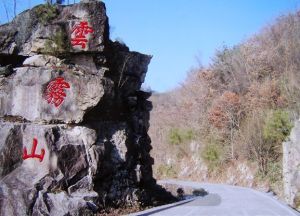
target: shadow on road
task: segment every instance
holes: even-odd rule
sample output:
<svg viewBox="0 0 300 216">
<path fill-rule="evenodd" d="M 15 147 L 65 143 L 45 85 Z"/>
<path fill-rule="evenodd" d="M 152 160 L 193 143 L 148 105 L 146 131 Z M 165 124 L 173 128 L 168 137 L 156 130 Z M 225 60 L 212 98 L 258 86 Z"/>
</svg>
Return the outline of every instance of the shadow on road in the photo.
<svg viewBox="0 0 300 216">
<path fill-rule="evenodd" d="M 186 204 L 185 206 L 216 206 L 220 205 L 222 200 L 220 196 L 217 194 L 209 194 L 203 197 L 200 197 Z"/>
<path fill-rule="evenodd" d="M 146 216 L 154 214 L 159 212 L 164 211 L 168 209 L 169 209 L 179 206 L 189 203 L 195 200 L 196 199 L 192 199 L 190 200 L 182 201 L 179 203 L 175 205 L 170 206 L 163 208 L 161 208 L 157 210 L 155 210 L 151 212 L 139 214 L 138 216 Z"/>
<path fill-rule="evenodd" d="M 181 201 L 180 203 L 155 210 L 151 211 L 152 212 L 142 213 L 138 215 L 140 216 L 147 216 L 163 211 L 180 206 L 184 205 L 185 206 L 216 206 L 221 204 L 221 197 L 217 194 L 209 194 L 203 197 L 198 197 L 190 199 L 185 201 Z"/>
</svg>

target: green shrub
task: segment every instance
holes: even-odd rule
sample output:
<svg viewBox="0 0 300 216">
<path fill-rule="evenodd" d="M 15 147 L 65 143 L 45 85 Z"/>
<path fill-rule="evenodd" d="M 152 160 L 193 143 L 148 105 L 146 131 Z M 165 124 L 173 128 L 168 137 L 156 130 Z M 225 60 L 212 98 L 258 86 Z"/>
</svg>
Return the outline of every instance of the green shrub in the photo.
<svg viewBox="0 0 300 216">
<path fill-rule="evenodd" d="M 272 114 L 268 116 L 266 120 L 265 124 L 263 128 L 263 136 L 265 140 L 274 143 L 282 143 L 290 133 L 292 126 L 291 122 L 290 122 L 288 113 L 285 111 L 279 110 L 277 110 L 270 113 Z"/>
<path fill-rule="evenodd" d="M 222 160 L 222 150 L 220 145 L 214 144 L 209 144 L 205 146 L 201 153 L 201 156 L 206 163 L 209 169 L 211 170 L 216 168 L 216 166 L 220 165 L 220 164 Z"/>
<path fill-rule="evenodd" d="M 167 165 L 163 164 L 158 167 L 158 172 L 157 172 L 160 177 L 175 178 L 177 175 L 177 173 L 175 169 L 172 165 Z"/>
<path fill-rule="evenodd" d="M 56 32 L 54 36 L 52 36 L 50 40 L 46 41 L 45 45 L 44 52 L 57 56 L 64 51 L 68 51 L 70 48 L 69 42 L 68 41 L 68 37 L 64 31 L 60 30 Z"/>
<path fill-rule="evenodd" d="M 190 141 L 194 139 L 195 137 L 195 132 L 193 130 L 189 129 L 185 131 L 184 138 L 185 140 Z"/>
<path fill-rule="evenodd" d="M 169 132 L 168 136 L 168 140 L 170 144 L 177 145 L 188 142 L 194 139 L 195 137 L 195 132 L 193 130 L 189 129 L 184 129 L 172 128 Z"/>
<path fill-rule="evenodd" d="M 282 182 L 283 177 L 282 174 L 282 163 L 281 161 L 279 162 L 272 162 L 268 163 L 267 168 L 267 177 L 272 186 L 278 183 Z"/>
<path fill-rule="evenodd" d="M 251 118 L 246 119 L 246 127 L 242 129 L 244 136 L 246 144 L 245 146 L 249 158 L 252 156 L 259 165 L 259 171 L 258 176 L 262 175 L 262 178 L 265 178 L 268 174 L 274 173 L 276 168 L 278 170 L 274 164 L 275 163 L 281 160 L 282 154 L 282 143 L 290 133 L 292 126 L 291 122 L 290 122 L 288 113 L 286 111 L 278 110 L 265 110 L 260 112 L 256 112 Z M 277 181 L 271 176 L 269 176 L 271 181 L 273 182 Z"/>
<path fill-rule="evenodd" d="M 56 6 L 48 4 L 45 4 L 38 6 L 35 10 L 38 18 L 41 23 L 43 24 L 47 24 L 48 23 L 56 17 L 57 17 L 58 13 Z"/>
<path fill-rule="evenodd" d="M 260 168 L 256 174 L 256 178 L 260 181 L 264 181 L 267 180 L 269 183 L 272 190 L 276 191 L 276 188 L 282 188 L 283 182 L 282 163 L 282 161 L 271 161 L 273 162 L 268 162 L 266 166 L 266 170 L 260 170 Z"/>
<path fill-rule="evenodd" d="M 175 128 L 175 129 L 172 128 L 169 133 L 168 137 L 169 143 L 176 145 L 178 145 L 182 142 L 182 138 L 180 134 L 179 129 Z"/>
</svg>

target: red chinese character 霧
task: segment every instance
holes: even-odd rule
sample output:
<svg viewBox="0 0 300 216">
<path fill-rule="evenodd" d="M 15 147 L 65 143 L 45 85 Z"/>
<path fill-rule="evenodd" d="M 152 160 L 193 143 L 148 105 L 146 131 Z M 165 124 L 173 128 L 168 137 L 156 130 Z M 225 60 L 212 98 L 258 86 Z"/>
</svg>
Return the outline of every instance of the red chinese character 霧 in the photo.
<svg viewBox="0 0 300 216">
<path fill-rule="evenodd" d="M 63 77 L 57 77 L 48 84 L 47 87 L 45 94 L 46 99 L 49 104 L 53 104 L 56 106 L 54 107 L 58 107 L 63 103 L 65 96 L 66 98 L 66 94 L 64 91 L 65 88 L 70 88 L 70 87 L 69 83 L 65 81 Z"/>
<path fill-rule="evenodd" d="M 88 22 L 84 21 L 83 21 L 78 24 L 76 24 L 73 28 L 71 33 L 76 37 L 71 37 L 71 42 L 72 46 L 80 46 L 84 49 L 88 40 L 87 41 L 86 35 L 94 32 L 93 28 L 89 26 L 88 27 Z"/>
<path fill-rule="evenodd" d="M 38 142 L 38 141 L 35 137 L 33 140 L 33 145 L 31 150 L 31 154 L 28 155 L 26 147 L 24 147 L 23 152 L 23 160 L 25 160 L 29 158 L 37 158 L 41 161 L 39 162 L 42 162 L 45 154 L 45 150 L 43 149 L 41 149 L 41 153 L 40 155 L 35 153 Z"/>
</svg>

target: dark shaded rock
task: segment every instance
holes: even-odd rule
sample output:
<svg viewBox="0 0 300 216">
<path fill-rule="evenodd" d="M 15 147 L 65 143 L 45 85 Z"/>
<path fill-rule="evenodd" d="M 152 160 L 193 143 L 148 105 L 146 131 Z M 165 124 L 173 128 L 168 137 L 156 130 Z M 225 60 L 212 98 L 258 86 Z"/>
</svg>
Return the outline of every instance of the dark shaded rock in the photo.
<svg viewBox="0 0 300 216">
<path fill-rule="evenodd" d="M 143 55 L 139 53 L 135 52 L 130 52 L 127 46 L 118 42 L 111 42 L 108 48 L 109 50 L 107 56 L 108 64 L 111 70 L 110 74 L 108 76 L 116 83 L 116 87 L 120 90 L 120 94 L 124 95 L 125 97 L 131 94 L 136 94 L 136 91 L 140 91 L 141 85 L 144 81 L 149 64 L 152 57 L 148 55 Z"/>
<path fill-rule="evenodd" d="M 79 171 L 82 170 L 86 169 L 87 171 L 88 164 L 86 156 L 86 155 L 82 153 L 86 151 L 85 150 L 83 146 L 72 146 L 68 145 L 66 146 L 62 146 L 58 153 L 57 158 L 58 162 L 58 166 L 62 172 L 62 173 L 67 179 L 71 179 L 75 177 L 76 175 L 80 174 Z M 87 173 L 87 172 L 83 174 L 84 175 L 88 174 Z"/>
<path fill-rule="evenodd" d="M 12 65 L 8 65 L 4 67 L 0 67 L 0 77 L 3 76 L 5 77 L 11 75 L 13 73 L 13 69 Z"/>
<path fill-rule="evenodd" d="M 2 128 L 0 131 L 0 135 L 1 137 L 5 137 L 5 142 L 1 142 L 0 149 L 0 177 L 4 176 L 8 174 L 13 170 L 17 168 L 22 162 L 22 157 L 21 159 L 22 151 L 22 135 L 20 132 L 20 126 L 12 125 L 8 126 L 10 127 Z"/>
</svg>

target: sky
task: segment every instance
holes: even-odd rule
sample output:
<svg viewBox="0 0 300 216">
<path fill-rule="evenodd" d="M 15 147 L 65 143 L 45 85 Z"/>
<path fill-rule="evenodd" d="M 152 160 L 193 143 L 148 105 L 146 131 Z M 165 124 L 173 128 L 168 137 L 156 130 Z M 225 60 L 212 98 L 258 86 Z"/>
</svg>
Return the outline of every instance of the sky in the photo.
<svg viewBox="0 0 300 216">
<path fill-rule="evenodd" d="M 199 66 L 199 65 L 208 66 L 216 50 L 222 48 L 224 45 L 231 46 L 238 44 L 257 33 L 265 26 L 273 23 L 278 16 L 291 12 L 295 12 L 300 7 L 300 0 L 102 0 L 105 2 L 110 24 L 111 40 L 122 40 L 133 51 L 137 51 L 145 54 L 154 55 L 149 66 L 144 86 L 158 92 L 163 92 L 168 91 L 176 87 L 182 83 L 190 70 Z M 12 0 L 0 0 L 0 23 L 7 22 L 7 18 L 4 8 L 4 2 L 11 17 L 13 15 L 13 8 L 11 4 Z M 43 2 L 43 0 L 17 0 L 17 10 L 18 12 Z M 71 4 L 75 0 L 69 0 Z"/>
</svg>

